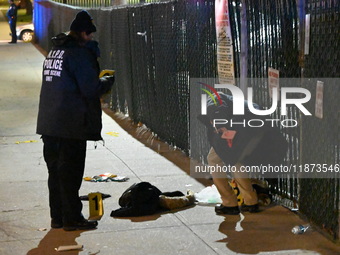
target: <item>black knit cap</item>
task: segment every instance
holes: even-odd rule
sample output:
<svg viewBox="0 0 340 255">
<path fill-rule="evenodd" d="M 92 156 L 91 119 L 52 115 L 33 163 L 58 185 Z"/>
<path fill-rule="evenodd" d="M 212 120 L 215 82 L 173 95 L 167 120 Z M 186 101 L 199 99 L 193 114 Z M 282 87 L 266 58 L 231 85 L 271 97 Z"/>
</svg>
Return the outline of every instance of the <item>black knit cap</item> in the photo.
<svg viewBox="0 0 340 255">
<path fill-rule="evenodd" d="M 93 20 L 89 13 L 87 11 L 83 10 L 77 14 L 75 18 L 72 22 L 70 28 L 71 31 L 84 32 L 90 33 L 95 32 L 96 32 L 96 27 L 93 23 Z"/>
</svg>

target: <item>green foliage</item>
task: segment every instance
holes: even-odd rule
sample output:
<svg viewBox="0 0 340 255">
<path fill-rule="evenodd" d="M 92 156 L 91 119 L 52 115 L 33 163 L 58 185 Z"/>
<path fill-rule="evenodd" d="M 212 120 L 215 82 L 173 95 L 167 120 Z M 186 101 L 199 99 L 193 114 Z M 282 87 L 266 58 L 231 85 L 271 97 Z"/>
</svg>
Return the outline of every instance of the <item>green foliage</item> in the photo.
<svg viewBox="0 0 340 255">
<path fill-rule="evenodd" d="M 19 9 L 18 12 L 18 20 L 16 21 L 21 22 L 28 23 L 32 22 L 32 15 L 26 15 L 26 9 Z"/>
</svg>

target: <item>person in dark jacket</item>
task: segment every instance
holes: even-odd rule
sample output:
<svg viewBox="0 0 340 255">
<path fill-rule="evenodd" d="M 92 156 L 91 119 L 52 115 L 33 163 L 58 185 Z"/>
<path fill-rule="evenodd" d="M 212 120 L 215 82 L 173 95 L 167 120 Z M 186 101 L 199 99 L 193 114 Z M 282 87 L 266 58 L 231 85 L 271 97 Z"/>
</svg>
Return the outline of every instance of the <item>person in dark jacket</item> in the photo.
<svg viewBox="0 0 340 255">
<path fill-rule="evenodd" d="M 17 9 L 18 9 L 14 2 L 14 0 L 10 0 L 8 1 L 10 5 L 8 10 L 6 14 L 6 15 L 8 19 L 9 24 L 11 32 L 11 38 L 12 36 L 11 42 L 8 43 L 13 43 L 13 44 L 17 43 L 16 27 L 17 17 Z"/>
<path fill-rule="evenodd" d="M 249 111 L 247 101 L 244 101 L 244 107 L 245 111 L 244 115 L 233 115 L 233 97 L 219 92 L 222 104 L 216 106 L 212 100 L 208 101 L 207 114 L 199 116 L 199 120 L 206 125 L 210 144 L 212 146 L 207 156 L 208 164 L 216 169 L 220 169 L 225 166 L 233 167 L 231 173 L 245 201 L 240 210 L 254 213 L 259 211 L 258 199 L 257 195 L 247 174 L 242 167 L 247 166 L 256 166 L 268 164 L 275 165 L 280 164 L 285 157 L 288 146 L 285 139 L 277 127 L 273 127 L 264 121 L 265 124 L 256 127 L 247 125 L 249 120 L 255 119 L 260 122 L 269 116 L 258 116 Z M 240 213 L 237 197 L 229 184 L 225 171 L 212 171 L 213 181 L 221 196 L 222 204 L 215 205 L 215 210 L 217 214 L 227 214 L 231 215 Z M 260 106 L 253 104 L 255 109 L 260 109 Z"/>
<path fill-rule="evenodd" d="M 86 143 L 89 139 L 93 141 L 102 140 L 101 133 L 102 126 L 100 96 L 109 91 L 114 81 L 113 77 L 107 76 L 99 79 L 99 65 L 97 59 L 99 50 L 96 43 L 92 40 L 96 28 L 89 13 L 81 10 L 76 16 L 72 23 L 68 34 L 62 33 L 52 39 L 54 46 L 47 56 L 43 64 L 43 72 L 37 126 L 37 133 L 42 135 L 42 139 L 44 144 L 43 153 L 47 166 L 49 175 L 48 180 L 51 228 L 63 228 L 68 231 L 79 229 L 91 229 L 96 228 L 98 222 L 85 220 L 82 214 L 82 204 L 79 198 L 79 192 L 84 172 L 86 152 Z"/>
</svg>

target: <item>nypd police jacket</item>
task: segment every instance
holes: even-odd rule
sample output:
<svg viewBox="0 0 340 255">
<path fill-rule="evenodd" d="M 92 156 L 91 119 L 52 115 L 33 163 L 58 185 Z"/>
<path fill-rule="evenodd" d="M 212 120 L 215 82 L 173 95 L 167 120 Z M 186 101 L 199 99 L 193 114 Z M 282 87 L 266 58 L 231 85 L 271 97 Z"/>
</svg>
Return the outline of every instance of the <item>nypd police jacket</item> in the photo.
<svg viewBox="0 0 340 255">
<path fill-rule="evenodd" d="M 66 138 L 85 140 L 101 140 L 101 111 L 100 96 L 110 90 L 113 80 L 107 78 L 99 79 L 99 65 L 94 47 L 80 46 L 71 36 L 64 34 L 60 34 L 52 39 L 54 46 L 46 58 L 43 64 L 43 73 L 37 127 L 37 134 Z"/>
</svg>

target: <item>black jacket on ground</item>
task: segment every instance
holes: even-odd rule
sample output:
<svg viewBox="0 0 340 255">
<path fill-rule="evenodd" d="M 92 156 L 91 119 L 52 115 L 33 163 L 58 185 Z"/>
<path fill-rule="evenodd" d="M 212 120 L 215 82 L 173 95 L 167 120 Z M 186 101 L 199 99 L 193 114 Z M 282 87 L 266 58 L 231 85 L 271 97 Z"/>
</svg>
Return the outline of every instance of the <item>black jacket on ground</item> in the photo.
<svg viewBox="0 0 340 255">
<path fill-rule="evenodd" d="M 40 99 L 37 127 L 37 134 L 66 138 L 85 140 L 101 140 L 101 127 L 102 129 L 100 96 L 108 91 L 113 84 L 107 79 L 99 79 L 99 66 L 95 49 L 92 42 L 87 46 L 80 46 L 71 36 L 64 34 L 60 34 L 52 39 L 54 46 L 46 58 L 43 65 L 43 78 Z"/>
</svg>

